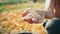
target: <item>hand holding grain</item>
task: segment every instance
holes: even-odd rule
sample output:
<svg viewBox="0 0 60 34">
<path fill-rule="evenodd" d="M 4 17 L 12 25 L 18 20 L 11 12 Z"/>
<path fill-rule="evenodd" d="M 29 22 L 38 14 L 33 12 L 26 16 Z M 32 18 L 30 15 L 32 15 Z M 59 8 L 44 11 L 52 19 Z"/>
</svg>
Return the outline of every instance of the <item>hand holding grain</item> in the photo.
<svg viewBox="0 0 60 34">
<path fill-rule="evenodd" d="M 45 11 L 37 9 L 38 8 L 27 8 L 27 10 L 26 8 L 22 14 L 23 18 L 23 20 L 34 23 L 40 23 L 44 20 L 45 16 Z"/>
</svg>

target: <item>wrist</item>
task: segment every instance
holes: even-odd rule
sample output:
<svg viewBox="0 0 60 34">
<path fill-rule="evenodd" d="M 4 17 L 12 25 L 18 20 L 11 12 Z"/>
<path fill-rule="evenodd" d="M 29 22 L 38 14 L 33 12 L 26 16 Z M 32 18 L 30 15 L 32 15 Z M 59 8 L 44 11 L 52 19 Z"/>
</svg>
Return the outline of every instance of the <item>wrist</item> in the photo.
<svg viewBox="0 0 60 34">
<path fill-rule="evenodd" d="M 46 19 L 50 19 L 54 17 L 54 12 L 50 9 L 46 10 L 48 9 L 44 9 L 45 13 L 45 17 Z"/>
</svg>

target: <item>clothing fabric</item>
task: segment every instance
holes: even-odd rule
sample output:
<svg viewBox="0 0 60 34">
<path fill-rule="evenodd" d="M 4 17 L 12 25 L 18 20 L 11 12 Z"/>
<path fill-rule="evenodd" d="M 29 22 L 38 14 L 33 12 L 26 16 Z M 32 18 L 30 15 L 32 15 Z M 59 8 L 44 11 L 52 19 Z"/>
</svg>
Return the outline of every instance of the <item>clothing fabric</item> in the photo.
<svg viewBox="0 0 60 34">
<path fill-rule="evenodd" d="M 43 25 L 46 29 L 48 33 L 49 34 L 60 34 L 60 19 L 58 18 L 54 18 L 50 20 L 45 22 Z"/>
</svg>

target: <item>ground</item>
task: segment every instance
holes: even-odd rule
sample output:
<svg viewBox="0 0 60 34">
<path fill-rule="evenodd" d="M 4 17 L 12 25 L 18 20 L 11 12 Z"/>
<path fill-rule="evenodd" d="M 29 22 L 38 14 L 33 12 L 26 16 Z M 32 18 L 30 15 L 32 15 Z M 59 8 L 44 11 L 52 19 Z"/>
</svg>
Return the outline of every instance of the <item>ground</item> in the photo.
<svg viewBox="0 0 60 34">
<path fill-rule="evenodd" d="M 22 18 L 21 14 L 24 10 L 26 8 L 33 7 L 43 9 L 44 7 L 44 3 L 25 3 L 21 4 L 11 4 L 13 5 L 9 4 L 11 5 L 6 5 L 0 6 L 1 7 L 0 10 L 1 11 L 3 12 L 0 12 L 0 32 L 4 34 L 10 34 L 8 33 L 13 34 L 17 32 L 20 32 L 24 29 L 24 31 L 30 31 L 37 32 L 35 31 L 39 30 L 39 34 L 42 33 L 42 34 L 46 34 L 46 31 L 43 26 L 38 24 L 34 25 L 35 24 L 29 24 L 29 23 L 22 20 L 21 18 Z M 23 27 L 24 27 L 25 28 L 23 28 Z"/>
</svg>

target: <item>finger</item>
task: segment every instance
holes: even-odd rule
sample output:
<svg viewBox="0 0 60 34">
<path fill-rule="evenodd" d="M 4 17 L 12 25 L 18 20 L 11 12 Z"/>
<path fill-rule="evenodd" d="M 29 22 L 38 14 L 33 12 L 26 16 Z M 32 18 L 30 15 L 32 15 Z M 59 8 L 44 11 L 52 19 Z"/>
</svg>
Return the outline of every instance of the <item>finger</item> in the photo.
<svg viewBox="0 0 60 34">
<path fill-rule="evenodd" d="M 32 22 L 35 23 L 39 22 L 38 21 L 37 19 L 33 18 L 32 17 Z"/>
<path fill-rule="evenodd" d="M 23 17 L 22 20 L 25 21 L 26 21 L 25 17 Z"/>
<path fill-rule="evenodd" d="M 42 20 L 37 21 L 40 23 L 42 23 Z"/>
<path fill-rule="evenodd" d="M 30 17 L 28 17 L 25 19 L 29 22 L 33 19 Z"/>
<path fill-rule="evenodd" d="M 31 24 L 33 23 L 32 20 L 32 18 L 30 17 L 26 18 L 25 16 L 23 19 L 25 21 L 26 21 Z"/>
<path fill-rule="evenodd" d="M 27 10 L 26 8 L 22 14 L 23 17 L 29 13 L 31 12 L 32 8 L 27 8 Z"/>
<path fill-rule="evenodd" d="M 27 15 L 29 13 L 27 12 L 23 12 L 22 15 L 23 17 Z"/>
<path fill-rule="evenodd" d="M 31 9 L 25 9 L 23 13 L 22 14 L 23 17 L 29 13 Z"/>
</svg>

